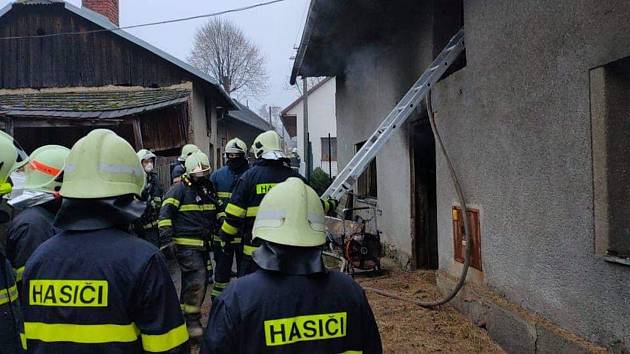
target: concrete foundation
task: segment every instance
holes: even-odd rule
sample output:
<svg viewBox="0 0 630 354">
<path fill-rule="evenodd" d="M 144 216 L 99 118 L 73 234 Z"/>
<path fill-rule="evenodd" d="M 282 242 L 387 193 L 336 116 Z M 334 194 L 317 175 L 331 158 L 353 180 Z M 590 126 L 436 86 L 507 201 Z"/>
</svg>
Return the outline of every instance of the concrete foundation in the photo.
<svg viewBox="0 0 630 354">
<path fill-rule="evenodd" d="M 474 324 L 487 330 L 492 339 L 496 341 L 503 349 L 510 353 L 609 353 L 607 349 L 596 345 L 576 336 L 560 327 L 513 304 L 482 286 L 468 285 L 463 289 L 449 305 L 453 306 L 470 319 Z M 456 285 L 456 279 L 443 272 L 438 272 L 437 283 L 440 290 L 444 293 L 448 292 Z M 611 348 L 613 352 L 624 353 L 623 347 Z"/>
</svg>

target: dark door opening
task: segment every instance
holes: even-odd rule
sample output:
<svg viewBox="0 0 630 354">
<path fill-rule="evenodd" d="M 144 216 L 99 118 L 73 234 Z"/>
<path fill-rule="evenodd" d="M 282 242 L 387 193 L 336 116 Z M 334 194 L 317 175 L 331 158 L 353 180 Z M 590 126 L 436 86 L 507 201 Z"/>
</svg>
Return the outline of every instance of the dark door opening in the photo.
<svg viewBox="0 0 630 354">
<path fill-rule="evenodd" d="M 436 200 L 436 178 L 435 141 L 427 118 L 412 123 L 410 127 L 411 131 L 410 142 L 412 161 L 412 172 L 411 179 L 413 195 L 414 244 L 414 268 L 419 269 L 438 269 L 437 209 Z"/>
</svg>

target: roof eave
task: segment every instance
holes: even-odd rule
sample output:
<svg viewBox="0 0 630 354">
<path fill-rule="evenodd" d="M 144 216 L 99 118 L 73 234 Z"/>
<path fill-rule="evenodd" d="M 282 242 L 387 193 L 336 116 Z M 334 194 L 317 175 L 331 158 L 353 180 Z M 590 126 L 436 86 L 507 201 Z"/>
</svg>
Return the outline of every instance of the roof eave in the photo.
<svg viewBox="0 0 630 354">
<path fill-rule="evenodd" d="M 306 52 L 310 39 L 314 25 L 314 18 L 316 14 L 314 8 L 317 0 L 311 0 L 308 11 L 305 25 L 296 57 L 294 63 L 290 79 L 290 84 L 295 85 L 297 77 L 301 74 L 300 72 Z"/>
</svg>

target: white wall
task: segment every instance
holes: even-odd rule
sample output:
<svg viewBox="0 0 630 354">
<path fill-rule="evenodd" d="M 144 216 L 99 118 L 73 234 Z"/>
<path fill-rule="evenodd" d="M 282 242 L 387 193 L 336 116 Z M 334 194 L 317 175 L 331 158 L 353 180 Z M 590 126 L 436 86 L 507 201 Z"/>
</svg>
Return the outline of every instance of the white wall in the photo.
<svg viewBox="0 0 630 354">
<path fill-rule="evenodd" d="M 328 137 L 328 133 L 333 138 L 337 136 L 336 127 L 336 108 L 335 104 L 336 86 L 336 79 L 332 78 L 316 90 L 309 95 L 308 100 L 309 121 L 308 123 L 313 152 L 313 168 L 321 167 L 327 174 L 329 170 L 328 161 L 322 161 L 322 153 L 321 137 Z M 298 152 L 302 162 L 300 168 L 300 173 L 305 176 L 305 160 L 303 130 L 304 129 L 303 110 L 303 103 L 301 100 L 297 105 L 286 113 L 288 115 L 295 115 L 297 118 L 297 128 Z M 332 175 L 337 176 L 337 162 L 332 160 Z"/>
</svg>

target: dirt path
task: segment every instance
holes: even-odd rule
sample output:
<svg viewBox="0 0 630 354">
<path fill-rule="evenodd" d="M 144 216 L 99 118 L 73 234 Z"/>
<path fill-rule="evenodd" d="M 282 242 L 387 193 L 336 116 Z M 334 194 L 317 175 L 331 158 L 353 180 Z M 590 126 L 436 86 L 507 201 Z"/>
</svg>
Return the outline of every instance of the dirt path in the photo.
<svg viewBox="0 0 630 354">
<path fill-rule="evenodd" d="M 445 306 L 438 310 L 429 310 L 404 302 L 368 292 L 367 294 L 378 324 L 385 353 L 503 353 L 500 347 L 493 343 L 486 333 L 481 329 L 475 326 L 452 308 Z M 379 277 L 356 277 L 357 282 L 365 286 L 383 289 L 404 297 L 427 300 L 437 298 L 438 294 L 433 272 L 411 272 L 391 271 Z M 209 290 L 203 308 L 203 325 L 207 323 L 207 316 L 210 309 Z M 179 290 L 179 276 L 177 266 L 171 262 L 170 267 L 176 283 Z M 198 348 L 194 347 L 192 353 L 198 353 Z"/>
</svg>

